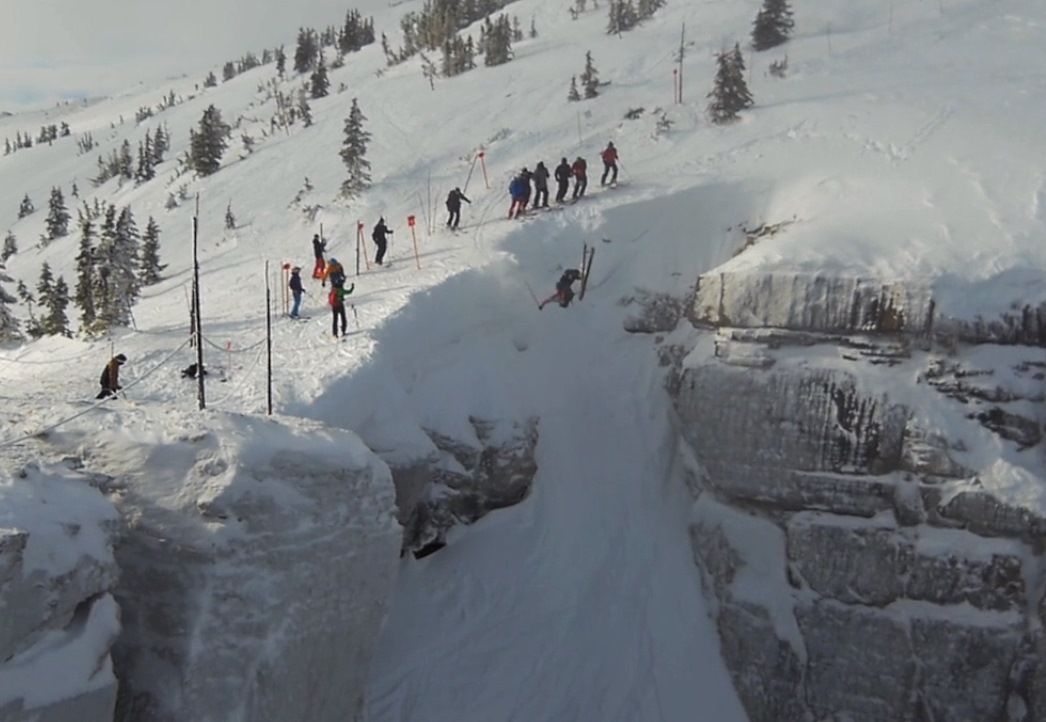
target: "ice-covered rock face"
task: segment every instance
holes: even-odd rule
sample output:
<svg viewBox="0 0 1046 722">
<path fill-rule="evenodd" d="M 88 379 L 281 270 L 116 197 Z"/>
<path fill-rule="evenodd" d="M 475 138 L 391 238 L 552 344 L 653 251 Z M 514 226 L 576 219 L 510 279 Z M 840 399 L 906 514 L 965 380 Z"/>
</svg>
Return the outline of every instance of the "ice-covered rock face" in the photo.
<svg viewBox="0 0 1046 722">
<path fill-rule="evenodd" d="M 370 655 L 382 622 L 398 558 L 401 531 L 395 519 L 394 492 L 389 469 L 351 433 L 292 418 L 277 420 L 210 414 L 184 419 L 184 432 L 168 418 L 159 429 L 141 428 L 130 434 L 104 431 L 82 440 L 85 465 L 110 477 L 106 489 L 125 520 L 126 533 L 116 551 L 122 577 L 115 594 L 122 608 L 124 629 L 113 655 L 121 689 L 116 719 L 143 722 L 225 721 L 278 722 L 294 719 L 340 722 L 360 715 Z"/>
<path fill-rule="evenodd" d="M 1046 479 L 1040 454 L 1043 368 L 1038 351 L 1018 344 L 1043 345 L 1035 309 L 990 321 L 951 319 L 926 288 L 853 279 L 737 273 L 701 278 L 688 318 L 701 330 L 687 355 L 665 354 L 671 366 L 666 385 L 675 400 L 681 431 L 700 464 L 691 536 L 695 557 L 715 598 L 723 653 L 751 720 L 759 722 L 844 718 L 853 722 L 932 719 L 1033 721 L 1046 718 L 1046 683 L 1042 539 L 1046 531 Z"/>
<path fill-rule="evenodd" d="M 110 652 L 119 630 L 119 610 L 110 593 L 119 576 L 113 551 L 120 519 L 112 505 L 92 486 L 88 478 L 63 466 L 30 467 L 13 476 L 0 473 L 0 719 L 4 722 L 109 722 L 113 717 L 118 685 L 112 671 Z"/>
</svg>

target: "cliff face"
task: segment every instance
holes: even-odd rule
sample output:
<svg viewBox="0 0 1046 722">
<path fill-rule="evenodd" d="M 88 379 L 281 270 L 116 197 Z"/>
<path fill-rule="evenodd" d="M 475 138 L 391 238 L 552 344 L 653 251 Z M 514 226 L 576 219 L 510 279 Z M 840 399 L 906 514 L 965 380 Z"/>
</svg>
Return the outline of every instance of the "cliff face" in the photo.
<svg viewBox="0 0 1046 722">
<path fill-rule="evenodd" d="M 956 320 L 923 288 L 858 279 L 734 274 L 701 277 L 688 316 L 698 335 L 686 354 L 664 354 L 676 366 L 669 378 L 682 433 L 700 463 L 691 536 L 696 560 L 718 602 L 717 620 L 724 654 L 749 715 L 754 722 L 844 718 L 857 722 L 889 720 L 1046 720 L 1046 686 L 1042 538 L 1046 528 L 1046 496 L 1039 445 L 1043 371 L 1041 351 L 1021 344 L 1044 345 L 1042 309 L 1025 309 L 993 319 Z"/>
</svg>

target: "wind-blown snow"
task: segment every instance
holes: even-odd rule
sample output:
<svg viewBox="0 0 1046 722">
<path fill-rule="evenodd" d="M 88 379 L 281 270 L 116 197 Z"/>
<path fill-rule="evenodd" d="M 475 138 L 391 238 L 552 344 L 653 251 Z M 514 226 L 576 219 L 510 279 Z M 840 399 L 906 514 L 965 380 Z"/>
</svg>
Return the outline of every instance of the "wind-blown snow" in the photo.
<svg viewBox="0 0 1046 722">
<path fill-rule="evenodd" d="M 427 447 L 418 426 L 468 434 L 467 416 L 540 415 L 539 472 L 530 498 L 451 535 L 449 547 L 423 561 L 403 560 L 370 682 L 373 720 L 727 720 L 744 718 L 724 670 L 686 538 L 688 499 L 670 447 L 669 411 L 649 342 L 623 334 L 621 300 L 639 287 L 683 295 L 701 272 L 751 270 L 924 281 L 952 317 L 972 318 L 1046 300 L 1046 192 L 1042 156 L 1046 7 L 1033 0 L 851 3 L 838 0 L 797 6 L 794 40 L 771 52 L 745 53 L 755 105 L 735 125 L 711 126 L 702 111 L 714 74 L 713 52 L 745 40 L 760 3 L 671 2 L 654 19 L 622 37 L 607 36 L 605 7 L 571 21 L 561 2 L 520 0 L 506 9 L 540 34 L 516 44 L 513 62 L 428 84 L 416 60 L 387 70 L 378 45 L 366 48 L 331 73 L 333 96 L 312 102 L 314 127 L 261 137 L 275 108 L 257 89 L 275 74 L 269 65 L 202 92 L 194 87 L 206 73 L 95 103 L 0 119 L 3 137 L 65 119 L 76 135 L 91 131 L 100 147 L 81 157 L 69 138 L 0 158 L 0 233 L 10 226 L 22 247 L 7 271 L 34 287 L 43 260 L 72 282 L 77 245 L 73 236 L 38 250 L 49 188 L 77 181 L 82 195 L 131 205 L 141 228 L 150 214 L 161 224 L 166 275 L 134 308 L 136 328 L 93 342 L 47 339 L 0 352 L 3 445 L 79 413 L 112 349 L 128 354 L 126 393 L 163 428 L 165 409 L 193 410 L 195 386 L 176 372 L 195 358 L 185 346 L 192 200 L 165 211 L 169 193 L 200 194 L 200 252 L 209 407 L 230 412 L 265 413 L 265 261 L 278 305 L 282 262 L 311 267 L 309 240 L 321 222 L 333 254 L 354 270 L 356 221 L 370 227 L 384 213 L 394 229 L 390 267 L 355 276 L 353 335 L 333 344 L 321 287 L 309 280 L 304 324 L 277 318 L 273 334 L 274 399 L 277 410 L 346 426 L 383 452 Z M 590 199 L 521 224 L 506 222 L 508 178 L 521 167 L 580 154 L 590 161 Z M 162 121 L 176 144 L 152 183 L 90 189 L 96 159 L 129 138 L 133 146 Z M 191 128 L 211 102 L 232 122 L 243 117 L 222 170 L 211 178 L 173 177 Z M 367 118 L 374 187 L 355 202 L 339 202 L 341 130 L 354 95 Z M 573 308 L 536 311 L 525 284 L 544 297 L 563 268 L 579 263 L 582 241 L 597 247 L 589 295 Z M 592 101 L 566 103 L 570 75 L 580 73 L 588 49 L 607 87 Z M 397 18 L 419 4 L 356 3 L 397 46 Z M 598 152 L 610 139 L 621 149 L 622 187 L 600 190 Z M 442 199 L 454 185 L 466 187 L 462 234 L 444 232 Z M 671 105 L 671 76 L 682 22 L 687 28 L 683 105 Z M 172 89 L 186 101 L 135 127 L 134 109 L 156 103 Z M 794 221 L 738 254 L 747 227 Z M 1020 487 L 1029 473 L 1008 459 L 1000 478 Z M 314 188 L 301 202 L 316 208 L 310 219 L 292 201 L 307 177 Z M 660 106 L 675 123 L 669 133 L 656 133 L 653 111 Z M 466 184 L 473 152 L 484 146 L 490 189 L 478 164 Z M 18 222 L 17 203 L 28 191 L 39 211 Z M 418 217 L 419 271 L 405 219 Z M 766 67 L 788 55 L 788 75 L 776 80 Z M 2 449 L 21 460 L 38 452 L 24 443 Z M 222 215 L 230 202 L 240 226 L 223 232 Z M 246 130 L 258 141 L 246 159 L 237 138 Z M 87 414 L 123 414 L 117 401 Z M 644 107 L 639 120 L 624 120 L 626 110 Z"/>
</svg>

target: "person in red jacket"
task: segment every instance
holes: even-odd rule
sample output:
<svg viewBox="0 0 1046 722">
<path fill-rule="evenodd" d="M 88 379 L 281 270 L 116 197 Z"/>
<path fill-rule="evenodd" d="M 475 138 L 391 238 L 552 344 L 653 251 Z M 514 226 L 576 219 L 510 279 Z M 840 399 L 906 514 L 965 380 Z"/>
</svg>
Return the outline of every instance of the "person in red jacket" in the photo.
<svg viewBox="0 0 1046 722">
<path fill-rule="evenodd" d="M 572 165 L 572 169 L 575 181 L 572 197 L 575 200 L 583 196 L 587 186 L 587 162 L 579 155 Z"/>
<path fill-rule="evenodd" d="M 618 154 L 617 150 L 612 142 L 608 142 L 607 146 L 602 153 L 602 158 L 604 165 L 604 170 L 601 179 L 601 186 L 607 185 L 607 177 L 611 174 L 610 184 L 616 183 L 617 179 L 618 170 L 617 166 Z"/>
</svg>

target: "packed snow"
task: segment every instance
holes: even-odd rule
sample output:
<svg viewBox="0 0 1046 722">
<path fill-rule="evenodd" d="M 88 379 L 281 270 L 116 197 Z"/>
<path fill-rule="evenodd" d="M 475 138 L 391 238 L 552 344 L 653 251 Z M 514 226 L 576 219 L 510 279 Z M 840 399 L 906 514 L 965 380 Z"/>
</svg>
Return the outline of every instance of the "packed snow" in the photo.
<svg viewBox="0 0 1046 722">
<path fill-rule="evenodd" d="M 20 244 L 6 271 L 34 289 L 43 261 L 74 286 L 77 232 L 40 248 L 49 189 L 78 183 L 80 198 L 131 206 L 141 230 L 152 215 L 163 231 L 164 280 L 143 290 L 131 327 L 94 340 L 48 337 L 0 351 L 1 445 L 8 473 L 43 457 L 62 457 L 62 438 L 82 440 L 101 428 L 137 450 L 187 422 L 197 405 L 196 385 L 178 372 L 196 359 L 187 343 L 192 224 L 197 199 L 207 409 L 234 415 L 266 413 L 266 298 L 271 295 L 274 410 L 349 429 L 378 454 L 409 453 L 428 444 L 420 428 L 467 434 L 467 419 L 540 417 L 539 472 L 528 499 L 452 533 L 447 548 L 423 560 L 401 559 L 369 678 L 369 720 L 742 720 L 687 538 L 691 502 L 651 339 L 622 331 L 629 300 L 641 289 L 684 296 L 700 273 L 745 270 L 925 282 L 952 317 L 975 318 L 1045 301 L 1043 126 L 1046 6 L 1032 0 L 825 2 L 796 7 L 796 33 L 786 45 L 755 55 L 744 45 L 760 3 L 672 2 L 632 32 L 610 37 L 603 5 L 571 20 L 561 2 L 520 0 L 505 9 L 539 34 L 515 43 L 513 61 L 428 84 L 417 58 L 388 69 L 377 42 L 330 70 L 331 96 L 311 101 L 314 125 L 269 132 L 275 105 L 262 88 L 276 73 L 270 64 L 205 90 L 206 67 L 162 86 L 0 118 L 0 137 L 67 121 L 74 136 L 0 157 L 0 232 L 10 228 Z M 508 221 L 507 182 L 520 168 L 587 157 L 590 188 L 582 202 L 519 221 Z M 98 157 L 162 124 L 170 131 L 174 145 L 149 183 L 91 186 Z M 741 41 L 755 104 L 735 124 L 711 125 L 704 111 L 719 51 Z M 332 341 L 324 288 L 311 279 L 311 239 L 320 230 L 354 282 L 347 338 Z M 205 179 L 175 170 L 194 126 L 211 103 L 236 127 L 220 171 Z M 373 185 L 358 200 L 340 200 L 342 129 L 354 96 L 366 117 Z M 579 264 L 583 242 L 597 248 L 587 295 L 568 309 L 535 307 L 564 269 Z M 398 18 L 422 4 L 364 0 L 354 5 L 398 46 Z M 116 351 L 130 358 L 121 373 L 127 401 L 92 402 L 101 368 Z M 306 282 L 305 322 L 285 319 L 283 264 L 301 265 Z M 570 76 L 580 73 L 589 50 L 606 85 L 596 99 L 567 103 Z M 600 188 L 598 152 L 612 139 L 622 155 L 620 187 Z M 374 266 L 370 229 L 382 215 L 394 230 L 387 266 Z M 468 195 L 459 232 L 445 230 L 444 197 L 456 185 Z M 144 484 L 162 483 L 164 458 L 129 454 Z M 683 22 L 686 30 L 682 104 L 673 103 L 672 75 Z M 1006 457 L 1001 478 L 1020 486 L 1033 476 L 1026 459 Z M 136 125 L 135 110 L 156 104 L 172 90 L 181 102 Z M 746 247 L 745 230 L 778 223 L 781 230 Z M 38 211 L 19 221 L 17 203 L 28 192 Z M 78 155 L 75 139 L 89 132 L 98 146 Z M 767 66 L 788 56 L 785 78 L 772 77 Z M 291 72 L 280 88 L 296 92 L 303 79 Z M 673 122 L 670 130 L 657 129 L 655 108 Z M 222 228 L 227 206 L 238 219 L 234 230 Z M 252 458 L 267 451 L 244 442 L 241 451 Z M 238 140 L 246 132 L 256 141 L 249 154 Z M 0 486 L 0 513 L 14 499 Z M 229 48 L 230 60 L 250 48 Z"/>
</svg>

